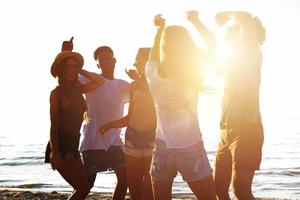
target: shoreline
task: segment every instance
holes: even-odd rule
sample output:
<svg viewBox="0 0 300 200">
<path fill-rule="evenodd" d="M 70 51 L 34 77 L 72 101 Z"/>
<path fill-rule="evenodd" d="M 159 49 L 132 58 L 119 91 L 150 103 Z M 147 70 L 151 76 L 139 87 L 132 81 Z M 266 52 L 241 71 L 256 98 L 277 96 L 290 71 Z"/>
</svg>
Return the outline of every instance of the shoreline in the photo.
<svg viewBox="0 0 300 200">
<path fill-rule="evenodd" d="M 0 191 L 0 199 L 7 200 L 13 200 L 17 199 L 24 200 L 30 199 L 31 200 L 63 200 L 68 198 L 71 193 L 70 191 L 51 191 L 47 192 L 39 190 L 21 189 L 5 188 L 1 188 Z M 112 199 L 112 193 L 100 192 L 90 192 L 90 193 L 86 199 L 89 200 L 97 200 L 101 199 L 110 200 Z M 194 200 L 197 198 L 192 194 L 173 194 L 173 198 L 171 199 L 178 200 Z M 287 199 L 271 198 L 257 198 L 257 200 L 292 200 L 292 199 L 285 198 Z M 130 199 L 129 193 L 127 193 L 126 198 L 126 200 L 130 200 L 131 198 Z"/>
</svg>

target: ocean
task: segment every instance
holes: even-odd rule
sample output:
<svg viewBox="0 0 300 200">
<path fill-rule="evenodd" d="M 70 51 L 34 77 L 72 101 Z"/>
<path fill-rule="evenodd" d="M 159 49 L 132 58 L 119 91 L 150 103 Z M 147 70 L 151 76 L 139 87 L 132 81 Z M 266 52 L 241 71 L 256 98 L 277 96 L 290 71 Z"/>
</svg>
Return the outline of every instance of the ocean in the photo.
<svg viewBox="0 0 300 200">
<path fill-rule="evenodd" d="M 261 170 L 257 171 L 254 179 L 253 190 L 256 197 L 266 197 L 292 199 L 300 199 L 300 118 L 268 115 L 264 117 L 264 112 L 262 112 L 265 135 L 265 140 L 263 148 L 263 158 L 261 166 Z M 43 132 L 39 133 L 27 131 L 17 132 L 4 132 L 0 130 L 0 188 L 28 189 L 32 190 L 51 191 L 71 191 L 72 189 L 62 177 L 57 172 L 52 170 L 50 164 L 44 164 L 44 152 L 49 136 L 49 127 L 44 127 Z M 218 127 L 219 121 L 219 98 L 213 93 L 200 94 L 199 107 L 199 121 L 202 135 L 211 166 L 214 166 L 216 150 L 219 138 L 219 131 Z M 111 172 L 98 173 L 93 191 L 102 192 L 113 192 L 116 181 L 115 175 Z M 191 191 L 178 173 L 173 185 L 173 193 L 191 193 Z M 49 120 L 49 116 L 45 116 L 45 120 Z M 121 136 L 124 137 L 123 131 Z"/>
</svg>

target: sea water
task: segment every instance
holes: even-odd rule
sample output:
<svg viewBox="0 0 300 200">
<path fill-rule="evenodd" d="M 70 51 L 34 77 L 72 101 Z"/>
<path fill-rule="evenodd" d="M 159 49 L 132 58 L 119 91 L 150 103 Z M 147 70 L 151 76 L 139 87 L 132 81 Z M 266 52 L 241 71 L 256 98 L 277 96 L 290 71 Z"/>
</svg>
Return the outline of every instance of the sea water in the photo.
<svg viewBox="0 0 300 200">
<path fill-rule="evenodd" d="M 263 116 L 263 120 L 265 135 L 265 140 L 263 148 L 263 158 L 260 170 L 256 172 L 253 184 L 253 190 L 256 197 L 270 197 L 279 198 L 300 199 L 300 117 L 268 116 Z M 57 172 L 52 170 L 50 164 L 44 164 L 44 153 L 47 142 L 49 138 L 49 127 L 44 127 L 43 131 L 39 132 L 32 132 L 28 129 L 21 132 L 4 132 L 0 130 L 0 188 L 19 188 L 34 189 L 46 191 L 71 191 L 72 189 L 69 185 Z M 219 139 L 219 107 L 220 99 L 213 93 L 206 93 L 199 96 L 199 122 L 205 146 L 211 166 L 214 166 L 216 150 Z M 102 192 L 113 192 L 116 184 L 116 178 L 113 172 L 98 173 L 93 191 Z M 173 185 L 173 193 L 191 193 L 191 191 L 178 173 Z M 48 120 L 49 116 L 45 116 L 45 120 Z M 122 132 L 122 139 L 124 136 L 124 129 Z"/>
</svg>

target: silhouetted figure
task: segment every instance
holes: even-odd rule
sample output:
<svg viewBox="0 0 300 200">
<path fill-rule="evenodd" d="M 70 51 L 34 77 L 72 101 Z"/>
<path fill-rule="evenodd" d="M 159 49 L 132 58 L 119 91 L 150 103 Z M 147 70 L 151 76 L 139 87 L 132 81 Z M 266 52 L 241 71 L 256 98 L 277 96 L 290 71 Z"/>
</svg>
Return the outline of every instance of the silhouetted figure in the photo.
<svg viewBox="0 0 300 200">
<path fill-rule="evenodd" d="M 216 20 L 219 25 L 223 25 L 231 18 L 235 18 L 236 23 L 227 29 L 226 39 L 231 48 L 231 55 L 228 62 L 224 68 L 224 92 L 222 106 L 221 133 L 221 138 L 217 152 L 214 176 L 217 195 L 220 200 L 226 200 L 230 199 L 228 192 L 230 184 L 232 182 L 233 191 L 238 200 L 254 200 L 251 187 L 255 171 L 259 169 L 261 161 L 263 140 L 264 140 L 262 123 L 259 105 L 259 91 L 262 61 L 262 53 L 260 47 L 265 38 L 265 31 L 259 19 L 246 12 L 223 12 L 216 15 Z"/>
<path fill-rule="evenodd" d="M 87 112 L 88 121 L 84 127 L 84 136 L 79 150 L 82 152 L 84 164 L 87 170 L 90 186 L 92 189 L 96 178 L 97 172 L 101 172 L 113 169 L 117 177 L 117 184 L 114 192 L 113 199 L 121 200 L 125 198 L 127 187 L 125 165 L 125 159 L 123 149 L 123 143 L 120 137 L 121 128 L 110 129 L 106 134 L 102 135 L 98 133 L 98 128 L 105 123 L 110 122 L 123 117 L 124 104 L 129 102 L 129 85 L 126 81 L 114 78 L 114 72 L 116 60 L 111 48 L 107 46 L 101 46 L 94 51 L 94 58 L 97 63 L 97 67 L 101 70 L 102 74 L 95 74 L 104 80 L 104 84 L 92 91 L 85 94 L 87 102 L 88 111 Z M 90 81 L 83 77 L 80 77 L 80 81 L 83 83 Z"/>
<path fill-rule="evenodd" d="M 197 109 L 198 99 L 198 93 L 201 88 L 201 83 L 203 79 L 203 73 L 200 67 L 203 63 L 202 56 L 209 52 L 212 45 L 206 34 L 209 33 L 209 38 L 213 38 L 212 34 L 197 18 L 197 23 L 202 24 L 199 30 L 209 48 L 200 50 L 193 41 L 187 30 L 180 26 L 173 26 L 165 27 L 165 20 L 158 14 L 154 19 L 154 23 L 158 29 L 146 68 L 146 75 L 150 90 L 154 99 L 157 117 L 157 123 L 155 147 L 151 169 L 155 199 L 160 200 L 167 200 L 172 198 L 172 183 L 178 172 L 181 173 L 183 180 L 187 182 L 189 186 L 198 199 L 206 199 L 215 200 L 216 196 L 212 176 L 212 172 L 203 143 L 198 121 L 198 113 Z M 188 18 L 193 22 L 196 22 L 197 13 L 193 12 L 188 14 Z"/>
<path fill-rule="evenodd" d="M 130 101 L 128 115 L 120 119 L 103 125 L 99 130 L 103 134 L 111 128 L 119 128 L 127 126 L 125 134 L 125 146 L 124 148 L 126 164 L 127 180 L 131 197 L 134 200 L 139 200 L 143 199 L 148 200 L 153 200 L 153 195 L 151 179 L 149 172 L 152 158 L 152 153 L 154 145 L 156 122 L 156 114 L 153 99 L 150 93 L 145 74 L 145 66 L 148 60 L 150 48 L 140 48 L 137 54 L 135 64 L 138 74 L 141 76 L 130 84 Z"/>
<path fill-rule="evenodd" d="M 86 112 L 87 107 L 84 99 L 82 93 L 90 91 L 104 82 L 101 79 L 93 74 L 82 69 L 84 61 L 82 56 L 78 52 L 64 51 L 57 55 L 51 67 L 51 73 L 54 77 L 58 77 L 58 86 L 51 92 L 50 101 L 50 117 L 51 121 L 50 142 L 47 147 L 45 162 L 50 162 L 53 169 L 58 171 L 61 175 L 75 190 L 69 199 L 82 200 L 87 196 L 90 190 L 88 181 L 85 170 L 78 151 L 81 125 L 83 120 L 84 112 Z M 90 80 L 90 83 L 86 84 L 80 84 L 78 80 L 78 73 Z"/>
</svg>

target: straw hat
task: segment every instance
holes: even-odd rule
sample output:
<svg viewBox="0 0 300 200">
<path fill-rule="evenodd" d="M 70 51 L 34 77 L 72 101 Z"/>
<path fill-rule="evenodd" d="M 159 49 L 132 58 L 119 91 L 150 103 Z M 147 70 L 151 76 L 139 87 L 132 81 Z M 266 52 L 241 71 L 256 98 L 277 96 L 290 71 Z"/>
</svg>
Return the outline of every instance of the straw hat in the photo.
<svg viewBox="0 0 300 200">
<path fill-rule="evenodd" d="M 58 74 L 58 68 L 60 67 L 60 63 L 66 58 L 73 58 L 77 61 L 79 69 L 80 68 L 82 68 L 84 63 L 84 59 L 83 59 L 82 55 L 76 52 L 68 51 L 61 51 L 56 57 L 51 67 L 51 73 L 53 77 L 56 77 Z"/>
</svg>

